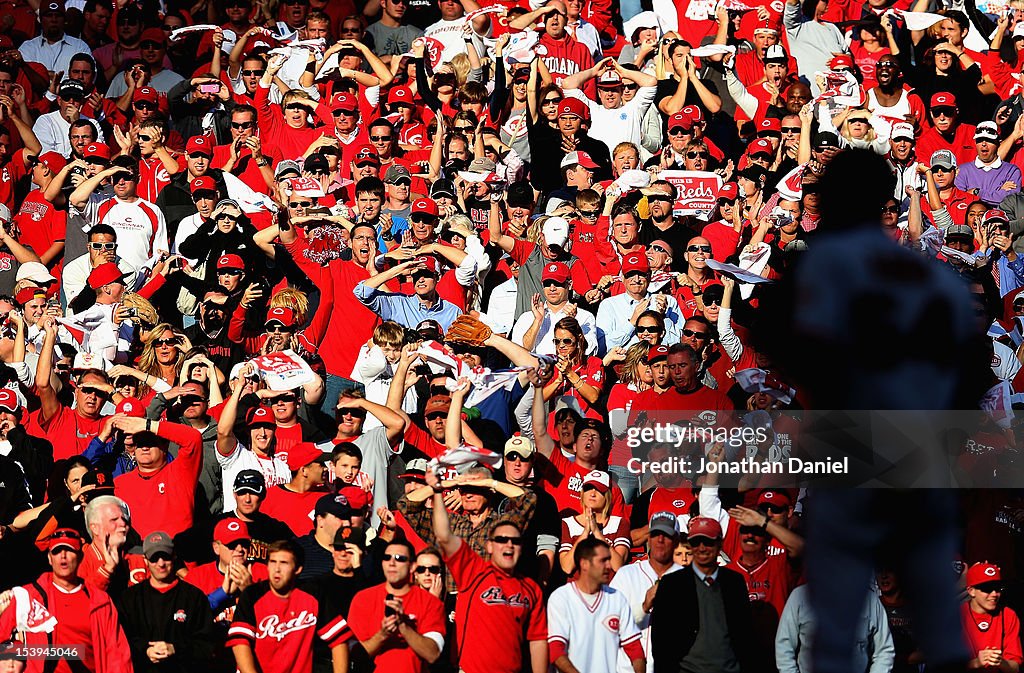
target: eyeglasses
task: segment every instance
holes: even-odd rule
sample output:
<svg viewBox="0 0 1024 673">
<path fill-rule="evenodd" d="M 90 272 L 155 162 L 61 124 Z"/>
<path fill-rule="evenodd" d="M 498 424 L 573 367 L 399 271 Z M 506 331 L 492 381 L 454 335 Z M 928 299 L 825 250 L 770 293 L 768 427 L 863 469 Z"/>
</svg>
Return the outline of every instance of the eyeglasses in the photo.
<svg viewBox="0 0 1024 673">
<path fill-rule="evenodd" d="M 393 561 L 399 563 L 405 563 L 409 562 L 410 558 L 407 554 L 388 554 L 384 553 L 382 557 L 382 561 Z"/>
<path fill-rule="evenodd" d="M 697 253 L 695 252 L 711 253 L 713 248 L 709 245 L 689 245 L 687 248 L 687 252 Z"/>
<path fill-rule="evenodd" d="M 83 395 L 89 395 L 97 397 L 103 399 L 107 399 L 110 397 L 110 393 L 100 389 L 93 387 L 89 386 L 85 386 L 80 388 Z"/>
<path fill-rule="evenodd" d="M 513 451 L 504 455 L 505 459 L 511 462 L 526 462 L 531 460 L 532 456 L 524 456 L 518 452 Z"/>
<path fill-rule="evenodd" d="M 436 412 L 434 413 L 428 414 L 425 416 L 425 420 L 430 421 L 434 421 L 447 418 L 447 413 L 441 412 Z"/>
<path fill-rule="evenodd" d="M 522 537 L 518 536 L 512 536 L 496 535 L 491 538 L 491 541 L 497 544 L 505 544 L 510 543 L 515 546 L 520 546 L 522 543 Z"/>
<path fill-rule="evenodd" d="M 554 338 L 553 343 L 557 346 L 567 346 L 572 345 L 576 343 L 576 338 L 566 338 L 562 339 Z"/>
<path fill-rule="evenodd" d="M 707 152 L 686 152 L 686 158 L 692 159 L 699 158 L 707 159 L 710 158 L 710 154 Z"/>
<path fill-rule="evenodd" d="M 312 201 L 304 201 L 300 202 L 289 202 L 288 207 L 292 209 L 304 208 L 308 208 L 314 205 Z"/>
<path fill-rule="evenodd" d="M 179 346 L 181 342 L 179 338 L 175 337 L 170 338 L 164 338 L 158 339 L 153 342 L 157 347 Z"/>
<path fill-rule="evenodd" d="M 560 282 L 553 279 L 543 280 L 543 287 L 547 288 L 550 287 L 555 287 L 564 288 L 567 284 L 564 282 Z"/>
<path fill-rule="evenodd" d="M 636 334 L 642 334 L 646 333 L 655 334 L 661 332 L 661 328 L 655 325 L 653 326 L 636 326 Z"/>
<path fill-rule="evenodd" d="M 371 135 L 369 139 L 373 142 L 390 142 L 392 138 L 390 135 L 386 136 L 375 136 Z"/>
<path fill-rule="evenodd" d="M 117 242 L 90 242 L 89 245 L 90 249 L 97 251 L 115 251 L 117 248 Z"/>
<path fill-rule="evenodd" d="M 670 253 L 663 247 L 659 245 L 651 245 L 649 246 L 652 251 L 668 255 Z"/>
<path fill-rule="evenodd" d="M 441 566 L 433 566 L 435 565 L 428 566 L 422 565 L 418 565 L 415 570 L 416 573 L 421 574 L 425 574 L 440 575 L 442 570 Z"/>
<path fill-rule="evenodd" d="M 231 122 L 231 129 L 246 129 L 253 128 L 257 125 L 255 121 L 249 121 L 245 122 Z"/>
<path fill-rule="evenodd" d="M 690 338 L 695 338 L 699 340 L 706 340 L 708 337 L 708 332 L 703 332 L 695 331 L 691 329 L 683 329 L 681 333 L 684 336 Z"/>
<path fill-rule="evenodd" d="M 701 546 L 710 547 L 714 547 L 718 545 L 718 541 L 705 536 L 696 536 L 688 538 L 688 541 L 691 547 L 697 547 Z"/>
<path fill-rule="evenodd" d="M 802 128 L 798 126 L 794 127 L 787 127 L 783 126 L 780 131 L 784 134 L 797 134 L 801 133 Z"/>
</svg>

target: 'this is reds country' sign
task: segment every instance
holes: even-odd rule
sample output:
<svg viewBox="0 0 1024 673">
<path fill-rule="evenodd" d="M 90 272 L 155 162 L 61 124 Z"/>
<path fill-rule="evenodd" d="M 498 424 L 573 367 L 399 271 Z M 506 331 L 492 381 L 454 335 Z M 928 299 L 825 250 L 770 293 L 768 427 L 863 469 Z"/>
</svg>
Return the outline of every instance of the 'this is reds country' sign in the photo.
<svg viewBox="0 0 1024 673">
<path fill-rule="evenodd" d="M 712 172 L 667 170 L 659 173 L 659 179 L 667 181 L 674 185 L 677 191 L 677 195 L 673 210 L 675 216 L 688 215 L 706 216 L 715 210 L 717 196 L 722 185 L 722 180 L 720 176 Z"/>
</svg>

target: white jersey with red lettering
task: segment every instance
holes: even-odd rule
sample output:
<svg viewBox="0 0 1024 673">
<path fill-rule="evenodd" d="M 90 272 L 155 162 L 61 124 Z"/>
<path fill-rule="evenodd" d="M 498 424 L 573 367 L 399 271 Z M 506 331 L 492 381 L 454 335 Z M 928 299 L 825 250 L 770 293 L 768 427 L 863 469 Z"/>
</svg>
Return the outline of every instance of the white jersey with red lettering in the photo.
<svg viewBox="0 0 1024 673">
<path fill-rule="evenodd" d="M 582 593 L 574 581 L 557 589 L 552 593 L 548 603 L 548 634 L 549 647 L 559 642 L 565 647 L 567 656 L 578 671 L 589 673 L 615 673 L 619 649 L 640 643 L 641 634 L 635 622 L 628 600 L 623 593 L 608 586 L 602 586 L 599 592 L 593 595 Z"/>
<path fill-rule="evenodd" d="M 107 224 L 113 227 L 117 233 L 118 255 L 137 269 L 142 268 L 157 250 L 169 252 L 167 226 L 163 213 L 151 202 L 141 198 L 128 201 L 114 196 L 98 205 L 97 222 Z"/>
</svg>

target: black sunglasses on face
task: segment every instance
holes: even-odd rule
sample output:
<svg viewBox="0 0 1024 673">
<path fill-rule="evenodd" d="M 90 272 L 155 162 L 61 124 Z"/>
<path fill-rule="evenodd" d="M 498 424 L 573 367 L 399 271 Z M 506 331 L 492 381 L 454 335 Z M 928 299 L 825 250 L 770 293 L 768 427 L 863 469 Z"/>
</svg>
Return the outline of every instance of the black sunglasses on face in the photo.
<svg viewBox="0 0 1024 673">
<path fill-rule="evenodd" d="M 434 421 L 448 418 L 447 417 L 447 414 L 443 412 L 435 412 L 425 416 L 425 420 L 430 421 Z"/>
<path fill-rule="evenodd" d="M 281 333 L 290 333 L 294 331 L 294 328 L 288 327 L 281 325 L 274 325 L 266 327 L 266 332 L 270 334 Z"/>
<path fill-rule="evenodd" d="M 261 76 L 266 73 L 264 69 L 255 70 L 249 69 L 251 70 L 242 70 L 241 73 L 244 76 Z"/>
<path fill-rule="evenodd" d="M 655 252 L 657 252 L 665 254 L 669 254 L 667 250 L 661 246 L 657 245 L 650 245 L 650 249 Z"/>
<path fill-rule="evenodd" d="M 520 546 L 522 543 L 522 537 L 518 536 L 512 536 L 496 535 L 491 538 L 491 542 L 498 544 L 505 544 L 510 543 L 515 546 Z"/>
<path fill-rule="evenodd" d="M 505 454 L 505 459 L 511 462 L 525 462 L 531 460 L 532 456 L 524 456 L 517 452 L 513 451 Z"/>
<path fill-rule="evenodd" d="M 221 275 L 236 276 L 241 276 L 243 272 L 242 270 L 234 269 L 220 269 L 215 273 L 219 276 Z"/>
<path fill-rule="evenodd" d="M 107 399 L 111 396 L 108 392 L 94 387 L 88 386 L 84 386 L 80 389 L 84 395 L 92 395 L 102 399 Z"/>
<path fill-rule="evenodd" d="M 231 128 L 236 129 L 247 129 L 256 127 L 256 122 L 252 121 L 248 121 L 246 122 L 231 122 Z"/>
<path fill-rule="evenodd" d="M 686 135 L 692 134 L 692 129 L 687 129 L 680 127 L 676 127 L 669 130 L 668 133 L 670 135 L 679 135 L 688 134 Z"/>
<path fill-rule="evenodd" d="M 661 328 L 655 325 L 656 326 L 637 326 L 636 329 L 637 334 L 642 334 L 647 333 L 656 334 L 661 332 Z"/>
<path fill-rule="evenodd" d="M 390 135 L 386 136 L 375 136 L 371 135 L 369 139 L 373 142 L 390 142 L 392 138 Z"/>
<path fill-rule="evenodd" d="M 654 203 L 658 202 L 671 203 L 672 201 L 672 197 L 668 195 L 662 194 L 652 194 L 647 196 L 648 203 Z"/>
<path fill-rule="evenodd" d="M 553 279 L 543 280 L 543 287 L 547 288 L 550 287 L 555 287 L 564 288 L 566 285 L 566 283 L 557 281 Z"/>
<path fill-rule="evenodd" d="M 695 331 L 691 329 L 683 329 L 681 333 L 685 336 L 689 338 L 695 338 L 699 340 L 706 340 L 708 337 L 708 333 Z"/>
<path fill-rule="evenodd" d="M 384 561 L 392 561 L 399 563 L 405 563 L 409 562 L 410 558 L 407 554 L 383 554 L 382 559 Z"/>
<path fill-rule="evenodd" d="M 157 347 L 164 346 L 179 346 L 181 342 L 179 338 L 175 337 L 170 338 L 164 338 L 158 339 L 153 342 Z"/>
<path fill-rule="evenodd" d="M 301 202 L 289 202 L 288 207 L 292 209 L 307 208 L 314 206 L 312 201 L 303 201 Z"/>
<path fill-rule="evenodd" d="M 709 245 L 691 245 L 687 247 L 687 252 L 696 252 L 711 253 L 713 248 Z"/>
<path fill-rule="evenodd" d="M 700 546 L 713 547 L 719 544 L 717 540 L 704 536 L 697 536 L 688 538 L 690 546 L 695 548 Z"/>
<path fill-rule="evenodd" d="M 427 574 L 440 575 L 442 570 L 441 566 L 437 566 L 433 565 L 429 566 L 421 565 L 416 566 L 416 573 L 421 574 Z"/>
<path fill-rule="evenodd" d="M 271 405 L 279 403 L 295 403 L 297 398 L 293 395 L 282 395 L 266 399 L 268 400 L 266 401 Z"/>
<path fill-rule="evenodd" d="M 133 104 L 136 109 L 143 110 L 152 111 L 157 109 L 157 105 L 148 101 L 137 101 Z"/>
</svg>

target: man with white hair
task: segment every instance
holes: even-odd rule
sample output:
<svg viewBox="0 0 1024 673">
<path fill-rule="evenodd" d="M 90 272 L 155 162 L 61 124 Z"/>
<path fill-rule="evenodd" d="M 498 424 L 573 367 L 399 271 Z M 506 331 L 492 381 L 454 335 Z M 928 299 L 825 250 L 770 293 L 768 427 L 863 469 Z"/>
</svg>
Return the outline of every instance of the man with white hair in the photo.
<svg viewBox="0 0 1024 673">
<path fill-rule="evenodd" d="M 91 585 L 118 596 L 128 586 L 144 579 L 146 575 L 144 560 L 139 554 L 129 555 L 123 552 L 130 527 L 130 514 L 127 504 L 120 498 L 113 495 L 113 481 L 101 473 L 95 473 L 96 491 L 105 493 L 90 500 L 84 510 L 86 527 L 92 542 L 83 548 L 83 555 L 78 574 Z"/>
</svg>

